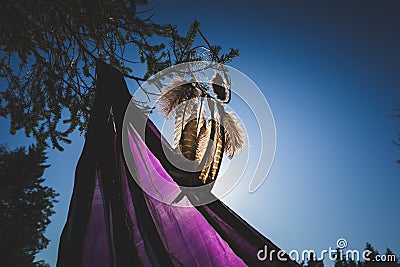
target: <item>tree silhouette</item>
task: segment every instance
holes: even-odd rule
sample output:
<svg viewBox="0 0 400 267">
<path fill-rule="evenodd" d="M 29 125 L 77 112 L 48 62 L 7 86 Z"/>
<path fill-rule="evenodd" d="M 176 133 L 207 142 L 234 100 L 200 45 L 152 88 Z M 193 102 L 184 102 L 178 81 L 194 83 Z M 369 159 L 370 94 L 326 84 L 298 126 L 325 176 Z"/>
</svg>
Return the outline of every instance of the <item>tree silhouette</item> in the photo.
<svg viewBox="0 0 400 267">
<path fill-rule="evenodd" d="M 50 221 L 49 217 L 54 213 L 53 206 L 57 195 L 54 190 L 42 184 L 44 180 L 42 177 L 44 171 L 48 166 L 44 165 L 46 158 L 43 148 L 31 146 L 26 153 L 25 148 L 19 148 L 13 151 L 7 150 L 4 146 L 0 146 L 0 209 L 1 213 L 0 220 L 0 262 L 2 266 L 46 266 L 42 261 L 34 263 L 34 258 L 37 253 L 42 250 L 48 245 L 49 241 L 44 235 L 45 230 Z"/>
<path fill-rule="evenodd" d="M 368 258 L 367 260 L 363 260 L 362 255 L 363 251 L 360 251 L 360 258 L 358 259 L 349 257 L 349 255 L 346 255 L 342 249 L 336 249 L 335 256 L 335 261 L 333 264 L 334 267 L 400 267 L 400 261 L 392 251 L 388 247 L 383 258 L 379 258 L 382 260 L 376 260 L 376 256 L 381 257 L 383 256 L 369 243 L 366 243 L 366 246 L 364 250 L 370 251 L 370 254 L 366 255 Z M 314 253 L 310 253 L 307 263 L 301 262 L 299 266 L 306 267 L 323 267 L 324 265 L 323 260 L 316 260 Z"/>
<path fill-rule="evenodd" d="M 400 262 L 397 260 L 397 256 L 395 261 L 390 260 L 392 259 L 390 258 L 395 256 L 395 255 L 388 247 L 385 254 L 386 257 L 384 263 L 383 261 L 381 266 L 386 267 L 398 267 L 400 266 Z"/>
<path fill-rule="evenodd" d="M 355 260 L 357 259 L 350 259 L 343 256 L 340 260 L 338 257 L 335 263 L 335 267 L 399 267 L 400 265 L 399 260 L 398 262 L 397 256 L 393 261 L 393 258 L 395 255 L 388 247 L 383 259 L 382 256 L 370 243 L 366 243 L 366 247 L 365 247 L 364 251 L 368 250 L 370 252 L 364 256 L 368 257 L 365 259 L 362 258 L 362 252 L 360 252 L 360 259 L 357 263 Z M 342 253 L 341 251 L 337 253 Z"/>
<path fill-rule="evenodd" d="M 364 251 L 367 250 L 371 252 L 367 255 L 368 257 L 368 259 L 365 259 L 363 263 L 363 267 L 374 267 L 381 266 L 382 263 L 380 262 L 375 261 L 376 257 L 379 255 L 379 251 L 376 250 L 371 244 L 367 242 Z"/>
<path fill-rule="evenodd" d="M 306 266 L 309 267 L 324 267 L 323 259 L 320 260 L 316 259 L 315 253 L 311 252 Z"/>
<path fill-rule="evenodd" d="M 337 248 L 336 251 L 336 259 L 334 265 L 334 267 L 348 267 L 349 265 L 347 260 L 344 254 L 342 249 Z"/>
<path fill-rule="evenodd" d="M 226 62 L 238 55 L 237 49 L 231 49 L 225 54 L 221 53 L 221 47 L 211 45 L 199 30 L 199 23 L 195 21 L 189 29 L 186 35 L 180 35 L 175 25 L 161 25 L 153 22 L 151 13 L 139 4 L 146 1 L 126 0 L 62 0 L 44 1 L 4 0 L 0 7 L 0 80 L 1 84 L 0 101 L 0 116 L 11 118 L 10 131 L 13 135 L 18 130 L 24 129 L 26 136 L 32 136 L 40 143 L 51 142 L 57 149 L 62 150 L 61 142 L 71 143 L 67 136 L 76 129 L 84 133 L 87 125 L 89 113 L 94 97 L 95 76 L 94 69 L 97 60 L 106 61 L 124 73 L 125 76 L 136 81 L 138 85 L 156 72 L 174 64 L 199 59 L 199 50 L 206 54 L 208 59 L 220 62 Z M 203 45 L 193 45 L 198 32 L 201 36 Z M 143 67 L 144 73 L 137 75 Z"/>
</svg>

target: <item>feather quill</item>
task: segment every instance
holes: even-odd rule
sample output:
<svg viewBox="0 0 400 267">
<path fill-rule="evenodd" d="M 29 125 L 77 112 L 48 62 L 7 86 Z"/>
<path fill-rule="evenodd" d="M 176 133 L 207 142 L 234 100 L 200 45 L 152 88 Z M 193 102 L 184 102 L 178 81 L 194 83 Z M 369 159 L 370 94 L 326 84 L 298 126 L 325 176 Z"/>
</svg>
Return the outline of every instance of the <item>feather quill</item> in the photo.
<svg viewBox="0 0 400 267">
<path fill-rule="evenodd" d="M 223 118 L 223 123 L 225 135 L 225 149 L 226 153 L 231 160 L 235 154 L 239 153 L 242 149 L 244 145 L 245 142 L 243 129 L 242 129 L 238 120 L 235 115 L 231 112 L 227 112 L 222 116 Z"/>
<path fill-rule="evenodd" d="M 199 135 L 200 134 L 200 130 L 203 125 L 205 121 L 206 114 L 205 101 L 204 97 L 201 97 L 199 101 L 200 102 L 199 105 L 198 116 L 197 114 L 198 122 L 197 135 Z"/>
</svg>

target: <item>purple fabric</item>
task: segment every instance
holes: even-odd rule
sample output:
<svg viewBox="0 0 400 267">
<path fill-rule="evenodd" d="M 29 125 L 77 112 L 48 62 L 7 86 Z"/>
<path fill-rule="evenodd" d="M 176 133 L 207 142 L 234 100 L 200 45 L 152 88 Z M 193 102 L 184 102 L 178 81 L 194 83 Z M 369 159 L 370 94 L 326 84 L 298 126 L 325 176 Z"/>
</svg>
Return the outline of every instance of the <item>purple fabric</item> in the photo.
<svg viewBox="0 0 400 267">
<path fill-rule="evenodd" d="M 127 209 L 133 230 L 132 232 L 135 242 L 136 247 L 137 247 L 141 263 L 145 266 L 151 266 L 151 263 L 146 252 L 143 239 L 141 235 L 140 231 L 138 227 L 138 223 L 136 218 L 136 214 L 132 200 L 131 191 L 130 192 L 127 179 L 126 170 L 123 162 L 120 162 L 121 170 L 122 186 L 123 190 L 122 195 L 123 193 L 123 199 Z"/>
<path fill-rule="evenodd" d="M 101 212 L 104 210 L 103 201 L 100 184 L 99 173 L 96 173 L 95 179 L 96 181 L 91 208 L 89 219 L 89 223 L 90 227 L 88 227 L 84 241 L 83 250 L 83 255 L 85 255 L 82 260 L 82 266 L 92 267 L 102 267 L 113 266 L 112 261 L 110 253 L 111 246 L 110 248 L 109 236 L 106 235 L 106 220 L 104 212 Z"/>
<path fill-rule="evenodd" d="M 229 246 L 218 234 L 195 207 L 185 207 L 173 206 L 157 200 L 148 195 L 145 195 L 146 202 L 156 226 L 159 234 L 164 245 L 171 257 L 175 266 L 246 266 L 243 262 L 232 250 Z M 147 147 L 135 130 L 131 128 L 129 133 L 131 149 L 137 170 L 138 180 L 150 192 L 167 201 L 172 201 L 180 191 L 178 186 L 171 178 Z M 187 201 L 186 205 L 190 206 L 189 201 L 185 198 L 181 201 Z M 147 158 L 142 156 L 147 154 Z"/>
</svg>

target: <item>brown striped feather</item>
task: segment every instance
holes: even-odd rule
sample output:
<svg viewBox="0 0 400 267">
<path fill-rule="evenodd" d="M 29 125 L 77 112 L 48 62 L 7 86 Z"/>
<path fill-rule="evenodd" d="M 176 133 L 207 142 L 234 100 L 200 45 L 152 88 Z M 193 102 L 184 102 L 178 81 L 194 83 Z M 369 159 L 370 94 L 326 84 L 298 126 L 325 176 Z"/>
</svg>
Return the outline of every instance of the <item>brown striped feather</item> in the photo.
<svg viewBox="0 0 400 267">
<path fill-rule="evenodd" d="M 185 158 L 186 158 L 193 161 L 195 160 L 196 153 L 197 135 L 196 137 L 197 120 L 198 119 L 194 118 L 187 123 L 182 133 L 182 136 L 179 143 L 180 150 Z"/>
<path fill-rule="evenodd" d="M 210 132 L 208 140 L 207 148 L 200 164 L 203 168 L 200 175 L 199 174 L 199 179 L 203 181 L 205 183 L 212 165 L 213 158 L 216 147 L 217 142 L 213 141 L 217 139 L 217 133 L 218 135 L 217 126 L 217 121 L 214 119 L 210 119 L 207 124 L 208 125 L 206 126 L 210 128 Z"/>
<path fill-rule="evenodd" d="M 207 150 L 210 138 L 211 127 L 207 127 L 207 122 L 204 118 L 202 121 L 202 126 L 198 128 L 200 128 L 199 133 L 197 138 L 196 151 L 195 161 L 199 166 L 202 160 L 205 155 L 206 151 Z"/>
<path fill-rule="evenodd" d="M 220 131 L 218 135 L 218 138 L 215 152 L 214 153 L 213 162 L 211 166 L 211 169 L 208 175 L 207 180 L 211 182 L 212 181 L 216 179 L 218 175 L 222 161 L 225 145 L 225 139 L 223 126 L 220 126 L 219 129 Z"/>
<path fill-rule="evenodd" d="M 174 140 L 173 147 L 176 148 L 179 144 L 182 137 L 183 130 L 189 121 L 195 118 L 196 118 L 197 107 L 197 103 L 198 99 L 196 98 L 192 98 L 182 103 L 177 107 L 175 119 L 174 134 Z M 195 133 L 196 131 L 197 133 L 197 127 L 196 129 Z"/>
</svg>

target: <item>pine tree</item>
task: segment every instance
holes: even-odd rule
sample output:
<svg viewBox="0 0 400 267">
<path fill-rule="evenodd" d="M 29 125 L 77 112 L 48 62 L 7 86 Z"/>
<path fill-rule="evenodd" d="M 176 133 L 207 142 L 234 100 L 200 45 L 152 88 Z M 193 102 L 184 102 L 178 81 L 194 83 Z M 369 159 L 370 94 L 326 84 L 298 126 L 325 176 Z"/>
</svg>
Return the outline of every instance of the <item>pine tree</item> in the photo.
<svg viewBox="0 0 400 267">
<path fill-rule="evenodd" d="M 337 248 L 336 251 L 336 259 L 334 265 L 334 267 L 348 267 L 348 262 L 344 254 L 342 249 Z"/>
<path fill-rule="evenodd" d="M 0 260 L 1 266 L 47 266 L 42 262 L 34 262 L 34 258 L 37 253 L 42 250 L 48 245 L 49 241 L 44 235 L 45 230 L 50 221 L 49 217 L 54 213 L 53 206 L 57 195 L 53 189 L 43 185 L 44 180 L 42 177 L 44 171 L 49 165 L 44 165 L 46 158 L 43 148 L 30 146 L 27 153 L 24 148 L 19 148 L 13 151 L 7 150 L 4 146 L 0 146 L 0 210 L 1 214 L 0 219 Z"/>
<path fill-rule="evenodd" d="M 385 255 L 385 260 L 386 261 L 382 262 L 382 267 L 398 267 L 400 263 L 399 262 L 395 254 L 388 248 L 387 249 Z M 393 258 L 394 256 L 394 260 Z"/>
<path fill-rule="evenodd" d="M 70 143 L 68 136 L 76 129 L 84 133 L 87 126 L 89 113 L 94 97 L 96 60 L 102 60 L 112 65 L 124 73 L 125 77 L 133 79 L 139 85 L 151 75 L 171 65 L 198 59 L 198 49 L 205 51 L 210 59 L 219 62 L 227 62 L 239 54 L 234 48 L 225 54 L 221 53 L 221 47 L 212 45 L 199 30 L 199 23 L 195 21 L 185 35 L 180 35 L 175 25 L 161 25 L 153 22 L 151 13 L 145 11 L 145 1 L 129 0 L 111 0 L 107 1 L 91 0 L 59 0 L 45 1 L 3 0 L 0 6 L 0 116 L 11 118 L 10 131 L 12 135 L 22 128 L 27 136 L 32 136 L 40 143 L 50 142 L 56 149 L 63 150 L 61 143 Z M 199 32 L 203 40 L 203 45 L 193 44 Z M 145 68 L 145 73 L 138 74 L 140 68 Z"/>
<path fill-rule="evenodd" d="M 311 252 L 306 266 L 309 267 L 324 267 L 323 259 L 319 260 L 318 260 L 313 252 Z"/>
<path fill-rule="evenodd" d="M 380 265 L 380 263 L 376 261 L 375 260 L 377 256 L 378 254 L 379 256 L 379 252 L 376 250 L 374 248 L 371 244 L 367 242 L 364 251 L 367 250 L 371 252 L 367 255 L 368 257 L 368 261 L 367 259 L 365 260 L 364 261 L 363 267 L 379 267 Z"/>
</svg>

